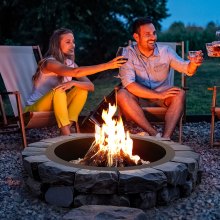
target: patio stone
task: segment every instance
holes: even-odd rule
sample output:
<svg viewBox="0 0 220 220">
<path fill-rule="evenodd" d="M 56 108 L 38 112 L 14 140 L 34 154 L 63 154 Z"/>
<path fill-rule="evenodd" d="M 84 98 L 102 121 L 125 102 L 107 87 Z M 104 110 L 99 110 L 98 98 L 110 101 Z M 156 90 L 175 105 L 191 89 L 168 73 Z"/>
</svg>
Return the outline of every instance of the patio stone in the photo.
<svg viewBox="0 0 220 220">
<path fill-rule="evenodd" d="M 36 156 L 31 156 L 23 158 L 23 164 L 26 171 L 28 172 L 29 176 L 30 176 L 36 180 L 39 180 L 40 179 L 38 171 L 38 165 L 42 163 L 50 161 L 47 157 L 48 156 L 43 155 L 40 155 Z"/>
<path fill-rule="evenodd" d="M 24 157 L 31 156 L 44 155 L 46 150 L 46 148 L 29 147 L 25 148 L 22 152 L 22 156 Z"/>
<path fill-rule="evenodd" d="M 41 141 L 28 144 L 28 147 L 26 148 L 33 148 L 31 147 L 40 148 L 47 148 L 51 146 L 53 144 L 51 143 L 44 142 L 43 140 Z"/>
<path fill-rule="evenodd" d="M 38 170 L 40 179 L 44 182 L 49 183 L 65 183 L 73 186 L 74 184 L 75 173 L 76 173 L 78 169 L 73 167 L 71 167 L 56 163 L 52 161 L 51 161 L 40 164 L 39 163 Z"/>
<path fill-rule="evenodd" d="M 181 197 L 185 197 L 189 196 L 192 192 L 194 187 L 194 184 L 192 180 L 188 180 L 187 182 L 186 180 L 186 183 L 180 186 L 181 192 Z"/>
<path fill-rule="evenodd" d="M 198 163 L 199 161 L 200 155 L 197 153 L 193 151 L 175 151 L 175 156 L 188 158 L 192 158 L 196 160 Z"/>
<path fill-rule="evenodd" d="M 50 203 L 50 204 L 63 207 L 69 207 L 73 202 L 73 194 L 74 192 L 73 187 L 67 186 L 53 186 L 55 187 L 51 187 L 46 191 L 45 196 L 45 198 L 46 202 Z"/>
<path fill-rule="evenodd" d="M 168 183 L 175 186 L 177 185 L 181 185 L 185 183 L 186 182 L 187 174 L 188 174 L 186 165 L 181 163 L 169 162 L 167 162 L 157 166 L 154 166 L 154 169 L 157 169 L 161 171 L 166 175 L 167 179 L 167 183 Z"/>
<path fill-rule="evenodd" d="M 84 194 L 79 194 L 81 195 L 77 195 L 74 199 L 74 206 L 78 207 L 84 205 L 106 205 L 123 206 L 130 206 L 130 203 L 128 195 L 119 195 L 113 194 L 109 195 L 105 194 Z"/>
<path fill-rule="evenodd" d="M 175 142 L 169 141 L 166 141 L 162 142 L 167 144 L 176 151 L 192 151 L 192 148 L 186 145 L 180 144 Z"/>
<path fill-rule="evenodd" d="M 27 178 L 26 183 L 29 189 L 33 194 L 34 196 L 38 197 L 42 196 L 42 190 L 41 192 L 42 183 L 33 179 L 34 178 L 28 177 L 28 180 Z"/>
<path fill-rule="evenodd" d="M 149 219 L 145 213 L 142 210 L 135 208 L 120 207 L 112 206 L 91 205 L 90 205 L 86 205 L 72 210 L 63 216 L 63 220 L 93 220 L 97 219 L 108 220 L 118 219 L 131 220 L 145 220 Z"/>
<path fill-rule="evenodd" d="M 158 192 L 157 199 L 157 203 L 160 205 L 166 205 L 172 201 L 173 201 L 179 198 L 180 196 L 180 188 L 177 186 L 172 186 L 168 185 L 170 186 L 165 187 Z"/>
<path fill-rule="evenodd" d="M 179 157 L 177 156 L 175 157 L 170 161 L 183 163 L 187 166 L 189 174 L 189 178 L 192 179 L 193 183 L 195 184 L 198 178 L 198 175 L 199 165 L 197 161 L 195 159 L 191 158 Z"/>
<path fill-rule="evenodd" d="M 67 141 L 73 139 L 73 137 L 69 135 L 70 136 L 60 136 L 52 138 L 50 138 L 42 140 L 43 142 L 52 144 L 63 141 Z"/>
<path fill-rule="evenodd" d="M 152 207 L 156 206 L 157 194 L 157 192 L 149 191 L 145 191 L 147 192 L 135 194 L 131 194 L 129 195 L 130 199 L 131 207 L 134 207 L 143 209 L 143 210 L 152 208 Z"/>
<path fill-rule="evenodd" d="M 98 170 L 93 170 L 81 169 L 76 172 L 74 187 L 78 192 L 86 193 L 103 194 L 112 194 L 117 193 L 118 185 L 118 175 L 116 171 Z"/>
<path fill-rule="evenodd" d="M 164 173 L 155 169 L 150 168 L 147 168 L 143 169 L 127 170 L 121 171 L 120 169 L 119 180 L 119 193 L 125 194 L 130 193 L 128 194 L 140 193 L 145 192 L 150 190 L 155 191 L 156 191 L 161 188 L 167 184 L 167 179 Z"/>
</svg>

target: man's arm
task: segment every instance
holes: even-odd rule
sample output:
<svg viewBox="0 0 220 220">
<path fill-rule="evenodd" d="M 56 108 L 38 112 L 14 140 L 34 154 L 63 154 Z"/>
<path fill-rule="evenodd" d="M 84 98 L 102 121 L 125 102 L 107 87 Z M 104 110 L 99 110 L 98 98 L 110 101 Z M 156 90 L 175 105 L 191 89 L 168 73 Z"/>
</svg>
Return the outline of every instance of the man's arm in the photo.
<svg viewBox="0 0 220 220">
<path fill-rule="evenodd" d="M 126 89 L 131 93 L 136 96 L 141 98 L 154 99 L 164 99 L 166 98 L 175 96 L 181 89 L 176 87 L 173 87 L 162 92 L 158 92 L 147 88 L 135 82 L 133 82 L 126 86 Z"/>
<path fill-rule="evenodd" d="M 193 76 L 196 72 L 198 67 L 202 64 L 203 60 L 203 55 L 202 51 L 198 51 L 197 56 L 193 58 L 188 57 L 189 60 L 188 61 L 184 61 L 176 52 L 169 47 L 168 50 L 169 57 L 171 61 L 170 64 L 173 69 L 181 73 L 184 73 L 189 76 Z"/>
</svg>

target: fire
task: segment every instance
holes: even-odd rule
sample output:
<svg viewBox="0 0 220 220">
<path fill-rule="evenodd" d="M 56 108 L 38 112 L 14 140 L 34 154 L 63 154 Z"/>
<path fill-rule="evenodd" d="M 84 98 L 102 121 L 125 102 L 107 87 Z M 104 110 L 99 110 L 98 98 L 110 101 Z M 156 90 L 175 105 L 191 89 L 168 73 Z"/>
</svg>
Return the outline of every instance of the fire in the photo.
<svg viewBox="0 0 220 220">
<path fill-rule="evenodd" d="M 100 127 L 97 124 L 95 127 L 95 140 L 87 154 L 90 155 L 88 158 L 91 160 L 93 158 L 97 158 L 98 154 L 99 160 L 103 160 L 104 156 L 102 155 L 106 155 L 106 165 L 110 167 L 115 166 L 120 166 L 121 163 L 129 158 L 132 162 L 136 164 L 140 163 L 140 157 L 136 155 L 134 156 L 132 155 L 133 143 L 132 139 L 130 138 L 129 131 L 125 132 L 123 122 L 121 118 L 118 121 L 113 119 L 113 117 L 117 109 L 115 105 L 109 104 L 109 109 L 102 112 L 102 117 L 105 123 Z M 95 153 L 91 156 L 91 150 Z M 94 164 L 94 159 L 93 162 Z"/>
</svg>

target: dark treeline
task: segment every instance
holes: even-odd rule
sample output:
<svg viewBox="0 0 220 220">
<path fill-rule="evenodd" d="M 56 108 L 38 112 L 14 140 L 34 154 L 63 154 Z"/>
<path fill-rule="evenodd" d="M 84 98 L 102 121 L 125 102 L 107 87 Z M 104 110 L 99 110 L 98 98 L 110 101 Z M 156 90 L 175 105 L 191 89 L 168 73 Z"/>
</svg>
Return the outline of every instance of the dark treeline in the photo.
<svg viewBox="0 0 220 220">
<path fill-rule="evenodd" d="M 207 26 L 203 28 L 204 27 L 192 26 L 193 25 L 186 26 L 181 22 L 175 22 L 170 26 L 168 30 L 159 33 L 158 35 L 159 41 L 171 41 L 169 42 L 175 41 L 179 42 L 180 41 L 189 42 L 189 50 L 203 50 L 204 53 L 206 53 L 205 43 L 210 42 L 217 40 L 215 34 L 216 30 L 220 29 L 219 25 L 215 24 L 214 22 L 210 21 L 207 25 Z"/>
<path fill-rule="evenodd" d="M 117 50 L 118 46 L 126 45 L 129 39 L 132 39 L 131 32 L 131 25 L 133 20 L 138 17 L 147 15 L 151 16 L 158 31 L 162 30 L 160 22 L 169 16 L 167 8 L 167 0 L 112 0 L 110 1 L 100 0 L 12 0 L 4 0 L 0 2 L 0 45 L 40 45 L 42 52 L 45 53 L 47 49 L 49 37 L 55 29 L 62 27 L 70 28 L 74 31 L 76 42 L 76 62 L 80 65 L 86 65 L 99 63 L 110 59 L 114 57 Z M 215 38 L 215 30 L 218 28 L 215 23 L 211 22 L 204 28 L 191 26 L 185 27 L 183 23 L 179 22 L 171 25 L 168 31 L 158 32 L 159 41 L 190 41 L 190 49 L 205 49 L 205 42 L 212 42 Z"/>
<path fill-rule="evenodd" d="M 114 57 L 119 45 L 124 45 L 131 38 L 130 29 L 132 21 L 138 17 L 148 15 L 153 17 L 157 28 L 161 29 L 160 22 L 168 16 L 166 5 L 168 0 L 110 0 L 112 1 L 99 0 L 14 0 L 0 1 L 0 44 L 17 45 L 40 45 L 42 52 L 46 52 L 49 37 L 54 30 L 61 27 L 65 27 L 74 31 L 76 42 L 76 62 L 81 65 L 86 64 L 93 64 L 102 62 L 110 59 Z"/>
</svg>

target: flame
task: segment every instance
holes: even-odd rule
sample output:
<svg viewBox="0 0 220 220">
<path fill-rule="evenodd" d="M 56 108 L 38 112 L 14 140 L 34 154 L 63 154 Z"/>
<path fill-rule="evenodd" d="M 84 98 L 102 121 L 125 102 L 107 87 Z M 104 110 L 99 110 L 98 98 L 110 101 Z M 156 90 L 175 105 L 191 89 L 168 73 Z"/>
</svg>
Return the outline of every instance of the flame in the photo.
<svg viewBox="0 0 220 220">
<path fill-rule="evenodd" d="M 121 116 L 118 121 L 113 119 L 113 117 L 117 109 L 115 105 L 111 105 L 109 102 L 109 108 L 107 111 L 103 109 L 102 116 L 102 117 L 105 123 L 100 127 L 97 124 L 95 127 L 95 144 L 100 146 L 99 147 L 99 151 L 103 151 L 107 153 L 107 159 L 108 157 L 107 165 L 112 167 L 114 158 L 116 161 L 120 159 L 120 154 L 122 150 L 125 154 L 129 155 L 130 159 L 134 161 L 137 165 L 138 160 L 140 160 L 140 157 L 136 155 L 134 156 L 132 155 L 133 143 L 132 139 L 131 139 L 128 131 L 125 133 L 123 122 L 121 118 Z"/>
</svg>

